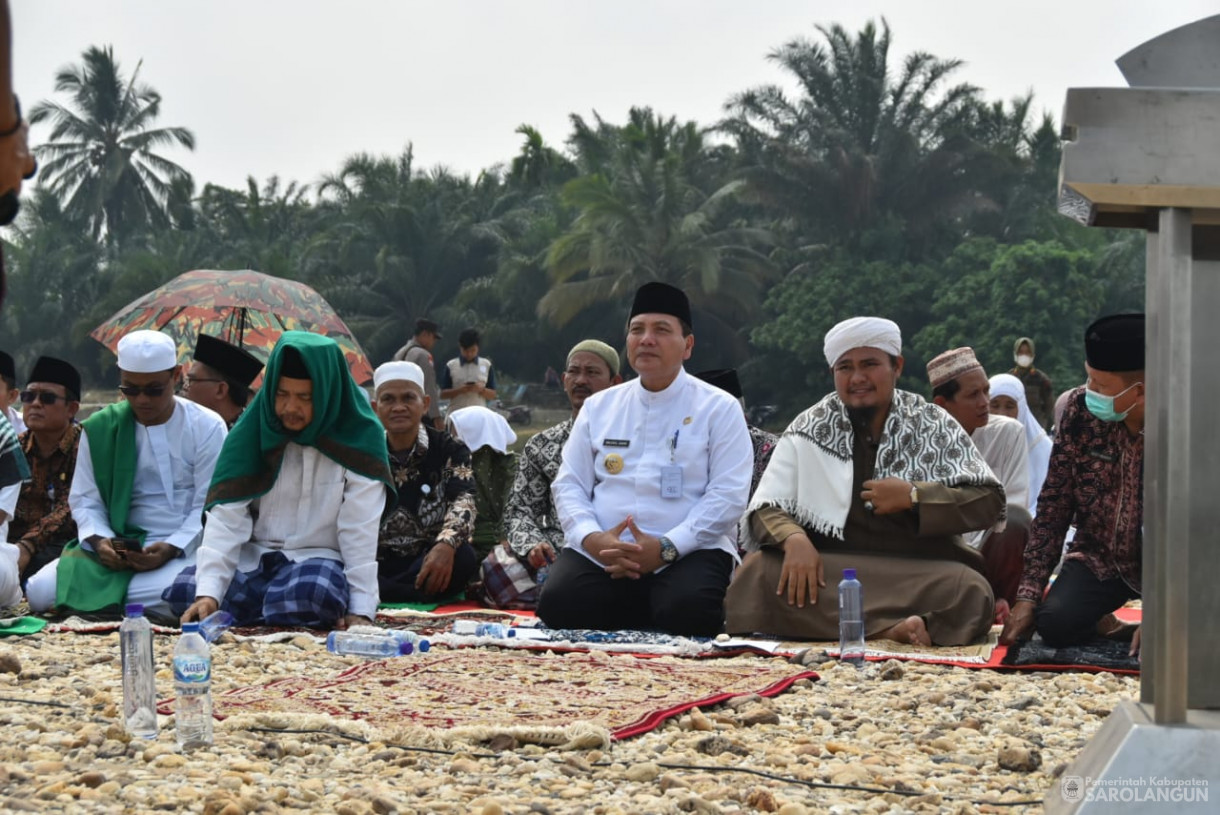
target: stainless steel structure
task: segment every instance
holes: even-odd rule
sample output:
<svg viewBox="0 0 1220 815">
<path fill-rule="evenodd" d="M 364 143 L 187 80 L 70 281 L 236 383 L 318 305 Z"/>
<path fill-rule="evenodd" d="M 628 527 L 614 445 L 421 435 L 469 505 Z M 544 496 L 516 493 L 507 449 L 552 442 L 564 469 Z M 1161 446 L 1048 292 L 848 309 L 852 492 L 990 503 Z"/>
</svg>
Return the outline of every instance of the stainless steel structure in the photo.
<svg viewBox="0 0 1220 815">
<path fill-rule="evenodd" d="M 1220 643 L 1220 516 L 1220 361 L 1220 245 L 1220 15 L 1169 32 L 1125 54 L 1117 63 L 1132 88 L 1069 89 L 1064 111 L 1064 148 L 1060 174 L 1060 210 L 1088 225 L 1139 228 L 1147 231 L 1147 368 L 1141 704 L 1125 703 L 1112 716 L 1046 799 L 1046 812 L 1220 812 Z M 1183 793 L 1176 801 L 1160 799 L 1156 779 L 1178 782 Z M 1132 797 L 1115 799 L 1114 793 L 1126 789 Z"/>
</svg>

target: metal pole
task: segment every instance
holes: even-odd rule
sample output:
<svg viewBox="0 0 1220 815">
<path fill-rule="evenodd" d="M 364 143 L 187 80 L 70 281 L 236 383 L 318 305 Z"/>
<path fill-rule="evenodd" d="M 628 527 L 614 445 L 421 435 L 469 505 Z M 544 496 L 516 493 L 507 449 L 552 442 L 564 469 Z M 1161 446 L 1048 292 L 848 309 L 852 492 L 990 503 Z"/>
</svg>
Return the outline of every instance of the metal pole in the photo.
<svg viewBox="0 0 1220 815">
<path fill-rule="evenodd" d="M 1159 508 L 1164 516 L 1152 519 L 1155 573 L 1154 590 L 1159 614 L 1155 615 L 1153 679 L 1154 716 L 1156 724 L 1180 724 L 1186 722 L 1188 657 L 1187 650 L 1191 479 L 1191 376 L 1192 372 L 1191 211 L 1177 208 L 1160 209 L 1156 276 L 1155 319 L 1148 332 L 1154 351 L 1155 381 L 1161 390 L 1150 390 L 1148 394 L 1157 431 L 1165 431 L 1152 482 L 1165 500 Z M 1149 425 L 1146 405 L 1145 428 Z"/>
</svg>

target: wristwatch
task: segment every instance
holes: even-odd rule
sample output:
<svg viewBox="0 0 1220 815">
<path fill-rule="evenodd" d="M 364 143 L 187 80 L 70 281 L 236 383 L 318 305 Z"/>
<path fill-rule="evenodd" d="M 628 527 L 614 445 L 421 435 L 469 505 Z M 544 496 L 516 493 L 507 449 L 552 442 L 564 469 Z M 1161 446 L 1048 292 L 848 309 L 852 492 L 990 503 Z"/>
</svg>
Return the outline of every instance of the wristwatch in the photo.
<svg viewBox="0 0 1220 815">
<path fill-rule="evenodd" d="M 917 506 L 919 502 L 918 489 L 916 485 L 912 484 L 910 495 L 910 500 L 912 507 Z"/>
<path fill-rule="evenodd" d="M 667 564 L 673 564 L 679 557 L 679 552 L 676 546 L 668 537 L 663 536 L 659 538 L 660 544 L 660 555 L 663 562 Z"/>
</svg>

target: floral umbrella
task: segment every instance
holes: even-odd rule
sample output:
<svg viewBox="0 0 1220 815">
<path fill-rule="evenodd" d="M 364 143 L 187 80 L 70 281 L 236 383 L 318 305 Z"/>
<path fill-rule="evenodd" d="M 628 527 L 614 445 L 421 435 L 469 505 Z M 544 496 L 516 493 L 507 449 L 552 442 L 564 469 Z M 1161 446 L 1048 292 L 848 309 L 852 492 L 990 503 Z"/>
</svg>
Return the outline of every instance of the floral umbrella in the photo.
<svg viewBox="0 0 1220 815">
<path fill-rule="evenodd" d="M 197 336 L 202 332 L 244 348 L 265 362 L 282 332 L 289 330 L 307 331 L 333 338 L 342 348 L 353 378 L 363 386 L 372 382 L 373 372 L 366 355 L 350 331 L 322 296 L 307 285 L 252 271 L 224 271 L 198 270 L 182 274 L 126 306 L 92 331 L 90 336 L 116 353 L 119 339 L 131 331 L 141 329 L 161 330 L 177 341 L 180 362 L 187 362 L 192 357 Z"/>
</svg>

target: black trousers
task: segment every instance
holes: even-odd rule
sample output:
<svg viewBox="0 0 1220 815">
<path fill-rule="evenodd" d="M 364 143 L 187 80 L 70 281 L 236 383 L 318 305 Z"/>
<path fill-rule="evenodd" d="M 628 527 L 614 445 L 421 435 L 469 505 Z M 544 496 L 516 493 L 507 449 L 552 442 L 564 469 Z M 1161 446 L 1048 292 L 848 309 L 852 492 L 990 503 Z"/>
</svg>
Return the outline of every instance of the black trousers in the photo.
<svg viewBox="0 0 1220 815">
<path fill-rule="evenodd" d="M 1088 567 L 1078 560 L 1067 560 L 1062 564 L 1059 574 L 1047 595 L 1035 611 L 1035 626 L 1038 633 L 1050 647 L 1063 647 L 1085 643 L 1095 637 L 1097 623 L 1107 614 L 1123 606 L 1127 601 L 1140 596 L 1119 577 L 1103 581 L 1097 578 Z"/>
<path fill-rule="evenodd" d="M 570 549 L 564 549 L 552 567 L 540 596 L 537 614 L 550 628 L 578 628 L 602 630 L 633 629 L 657 630 L 686 636 L 714 636 L 724 629 L 724 597 L 732 574 L 733 558 L 720 550 L 700 550 L 684 556 L 664 570 L 635 579 L 610 577 L 601 565 Z"/>
<path fill-rule="evenodd" d="M 414 557 L 385 553 L 378 555 L 378 580 L 381 603 L 431 603 L 450 597 L 463 589 L 478 569 L 479 561 L 471 544 L 464 544 L 455 551 L 451 577 L 448 585 L 436 594 L 428 594 L 414 586 L 427 552 Z"/>
</svg>

